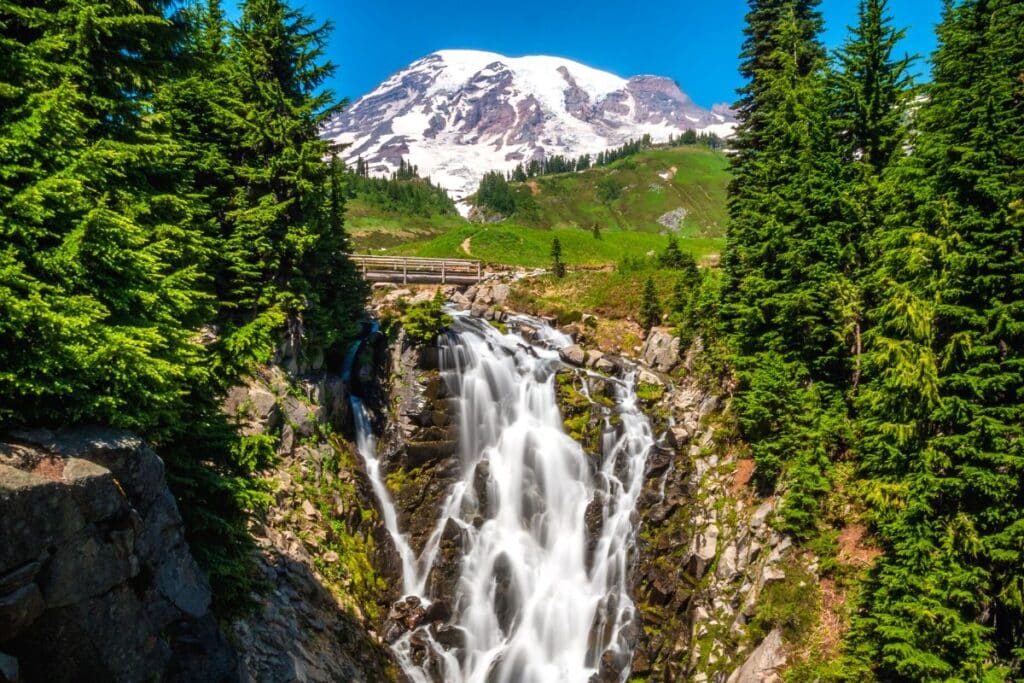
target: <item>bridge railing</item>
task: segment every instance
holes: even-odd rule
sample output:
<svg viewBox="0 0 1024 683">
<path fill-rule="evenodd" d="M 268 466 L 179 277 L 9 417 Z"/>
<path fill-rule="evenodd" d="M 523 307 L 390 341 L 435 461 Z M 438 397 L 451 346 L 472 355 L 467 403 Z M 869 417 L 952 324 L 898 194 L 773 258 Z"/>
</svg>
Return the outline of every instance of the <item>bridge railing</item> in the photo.
<svg viewBox="0 0 1024 683">
<path fill-rule="evenodd" d="M 463 279 L 469 277 L 479 280 L 482 275 L 482 262 L 477 260 L 412 257 L 398 257 L 355 255 L 350 255 L 349 259 L 363 272 L 364 277 L 376 276 L 398 279 L 400 276 L 403 283 L 408 283 L 410 277 L 423 277 L 440 278 L 441 284 L 446 284 L 449 278 Z"/>
</svg>

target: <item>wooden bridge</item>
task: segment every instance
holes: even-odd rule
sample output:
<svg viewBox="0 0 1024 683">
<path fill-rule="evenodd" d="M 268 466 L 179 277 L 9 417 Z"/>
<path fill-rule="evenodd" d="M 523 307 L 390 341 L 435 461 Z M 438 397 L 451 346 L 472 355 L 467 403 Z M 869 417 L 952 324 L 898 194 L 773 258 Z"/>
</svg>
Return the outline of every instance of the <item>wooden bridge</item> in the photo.
<svg viewBox="0 0 1024 683">
<path fill-rule="evenodd" d="M 362 271 L 364 279 L 371 282 L 390 282 L 406 284 L 473 284 L 479 281 L 482 275 L 482 266 L 480 261 L 463 259 L 447 259 L 350 255 L 350 260 Z"/>
</svg>

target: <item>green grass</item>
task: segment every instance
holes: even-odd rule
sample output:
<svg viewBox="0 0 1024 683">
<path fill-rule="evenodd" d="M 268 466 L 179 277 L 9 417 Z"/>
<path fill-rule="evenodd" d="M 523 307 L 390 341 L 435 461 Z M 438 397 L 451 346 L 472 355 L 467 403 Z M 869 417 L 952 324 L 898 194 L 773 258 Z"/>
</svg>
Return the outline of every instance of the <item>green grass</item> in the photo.
<svg viewBox="0 0 1024 683">
<path fill-rule="evenodd" d="M 674 284 L 680 276 L 678 271 L 655 268 L 650 268 L 634 272 L 608 271 L 587 271 L 571 272 L 564 279 L 557 279 L 550 275 L 533 278 L 525 278 L 515 283 L 508 304 L 514 309 L 530 313 L 555 315 L 561 320 L 569 313 L 575 311 L 592 313 L 608 318 L 623 319 L 637 316 L 641 303 L 643 286 L 648 276 L 653 278 L 663 312 L 667 312 Z"/>
<path fill-rule="evenodd" d="M 666 230 L 656 219 L 679 207 L 688 211 L 679 231 L 681 249 L 701 259 L 719 254 L 724 244 L 728 163 L 726 156 L 698 145 L 648 150 L 605 167 L 578 173 L 540 177 L 515 188 L 518 193 L 532 197 L 533 207 L 503 223 L 471 224 L 456 216 L 419 217 L 384 213 L 355 199 L 347 205 L 346 224 L 356 252 L 430 257 L 477 258 L 487 263 L 529 267 L 549 266 L 551 241 L 556 235 L 562 243 L 563 259 L 570 268 L 608 265 L 662 251 L 667 243 Z M 605 205 L 597 197 L 597 187 L 611 182 L 622 189 L 618 197 Z M 668 181 L 658 175 L 670 173 L 672 168 L 677 169 Z M 595 238 L 591 229 L 598 226 L 601 239 Z M 469 255 L 462 248 L 468 238 Z"/>
<path fill-rule="evenodd" d="M 660 253 L 667 245 L 667 237 L 651 233 L 619 232 L 603 233 L 600 239 L 595 239 L 590 232 L 573 228 L 564 228 L 545 230 L 506 223 L 485 225 L 465 224 L 458 228 L 423 241 L 410 241 L 387 250 L 386 253 L 406 256 L 468 258 L 461 246 L 468 238 L 472 258 L 479 259 L 487 263 L 529 267 L 548 267 L 551 261 L 550 254 L 553 238 L 557 236 L 562 245 L 563 259 L 569 266 L 598 266 L 616 263 L 626 257 L 643 257 L 651 252 Z M 679 245 L 699 258 L 719 253 L 723 239 L 683 239 Z"/>
<path fill-rule="evenodd" d="M 711 238 L 724 236 L 727 219 L 726 196 L 729 179 L 728 160 L 725 155 L 701 146 L 684 146 L 673 148 L 649 150 L 618 161 L 607 167 L 596 168 L 580 173 L 540 177 L 531 182 L 532 187 L 518 186 L 517 192 L 531 194 L 537 210 L 519 220 L 532 227 L 573 227 L 589 229 L 595 224 L 604 231 L 622 230 L 655 233 L 664 232 L 666 228 L 657 219 L 674 209 L 683 208 L 688 212 L 679 231 L 680 236 Z M 601 183 L 620 187 L 620 195 L 611 202 L 601 203 L 597 190 Z"/>
</svg>

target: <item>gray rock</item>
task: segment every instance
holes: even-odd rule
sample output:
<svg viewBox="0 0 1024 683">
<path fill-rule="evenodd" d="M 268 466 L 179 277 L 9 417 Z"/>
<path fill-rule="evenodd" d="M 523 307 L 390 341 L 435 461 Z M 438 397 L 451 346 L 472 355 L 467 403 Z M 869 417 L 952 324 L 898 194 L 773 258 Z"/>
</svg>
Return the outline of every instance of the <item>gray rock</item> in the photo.
<svg viewBox="0 0 1024 683">
<path fill-rule="evenodd" d="M 585 363 L 587 367 L 594 368 L 598 362 L 604 359 L 604 353 L 595 349 L 591 349 L 586 352 L 586 358 Z"/>
<path fill-rule="evenodd" d="M 641 351 L 641 356 L 647 365 L 661 372 L 670 372 L 680 361 L 680 345 L 679 338 L 675 336 L 671 328 L 655 327 L 649 333 Z"/>
<path fill-rule="evenodd" d="M 282 403 L 285 420 L 291 425 L 297 438 L 313 436 L 319 417 L 320 407 L 314 407 L 293 396 L 287 396 Z"/>
<path fill-rule="evenodd" d="M 665 382 L 656 374 L 645 369 L 640 368 L 637 377 L 637 382 L 641 384 L 648 384 L 665 387 Z"/>
<path fill-rule="evenodd" d="M 510 294 L 510 286 L 507 284 L 501 283 L 493 286 L 490 291 L 491 305 L 500 306 L 504 305 Z"/>
<path fill-rule="evenodd" d="M 695 560 L 694 574 L 698 579 L 702 576 L 709 565 L 714 559 L 717 553 L 717 543 L 720 532 L 716 524 L 712 522 L 699 534 L 694 539 L 694 544 L 693 553 Z"/>
<path fill-rule="evenodd" d="M 750 522 L 750 527 L 754 529 L 758 529 L 762 527 L 774 508 L 772 501 L 767 501 L 758 507 L 752 516 Z"/>
<path fill-rule="evenodd" d="M 92 528 L 79 535 L 65 539 L 56 546 L 56 551 L 40 573 L 37 581 L 48 608 L 57 608 L 75 604 L 108 591 L 112 588 L 128 581 L 132 574 L 131 554 L 134 548 L 134 536 L 132 531 L 112 537 L 110 542 L 104 542 Z"/>
<path fill-rule="evenodd" d="M 559 357 L 565 362 L 577 366 L 583 366 L 586 359 L 585 351 L 579 345 L 572 345 L 570 346 L 559 349 Z"/>
<path fill-rule="evenodd" d="M 112 680 L 222 680 L 235 669 L 234 654 L 220 635 L 210 610 L 210 588 L 185 544 L 181 518 L 164 479 L 163 462 L 137 438 L 114 430 L 87 428 L 58 432 L 19 432 L 20 444 L 0 443 L 0 530 L 6 543 L 0 571 L 0 638 L 6 651 L 17 658 L 21 676 L 27 680 L 75 681 L 101 671 Z"/>
<path fill-rule="evenodd" d="M 285 424 L 282 429 L 280 440 L 277 452 L 282 455 L 288 455 L 293 452 L 295 445 L 295 434 L 291 424 Z"/>
<path fill-rule="evenodd" d="M 412 296 L 411 290 L 403 288 L 401 289 L 396 289 L 388 293 L 384 298 L 384 303 L 394 303 L 404 298 Z"/>
<path fill-rule="evenodd" d="M 20 680 L 18 660 L 0 651 L 0 683 L 19 683 Z"/>
<path fill-rule="evenodd" d="M 0 643 L 9 640 L 23 630 L 38 618 L 43 612 L 46 607 L 38 586 L 34 583 L 29 583 L 6 595 L 0 595 Z"/>
<path fill-rule="evenodd" d="M 782 680 L 779 672 L 786 662 L 786 657 L 783 650 L 782 635 L 780 629 L 774 629 L 765 638 L 740 667 L 729 676 L 726 683 L 776 683 Z"/>
<path fill-rule="evenodd" d="M 715 573 L 718 578 L 729 582 L 739 574 L 737 546 L 731 542 L 724 549 L 719 557 Z"/>
</svg>

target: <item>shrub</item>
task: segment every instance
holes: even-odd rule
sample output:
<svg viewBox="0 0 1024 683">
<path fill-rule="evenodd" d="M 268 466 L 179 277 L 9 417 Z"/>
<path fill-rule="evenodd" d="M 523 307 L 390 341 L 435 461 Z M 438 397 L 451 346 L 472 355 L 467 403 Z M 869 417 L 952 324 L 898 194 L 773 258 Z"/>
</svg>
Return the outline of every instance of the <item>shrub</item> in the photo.
<svg viewBox="0 0 1024 683">
<path fill-rule="evenodd" d="M 452 324 L 452 318 L 444 312 L 444 297 L 438 289 L 432 300 L 411 305 L 403 315 L 401 321 L 407 337 L 413 345 L 420 346 L 434 344 L 438 336 L 448 327 Z"/>
</svg>

